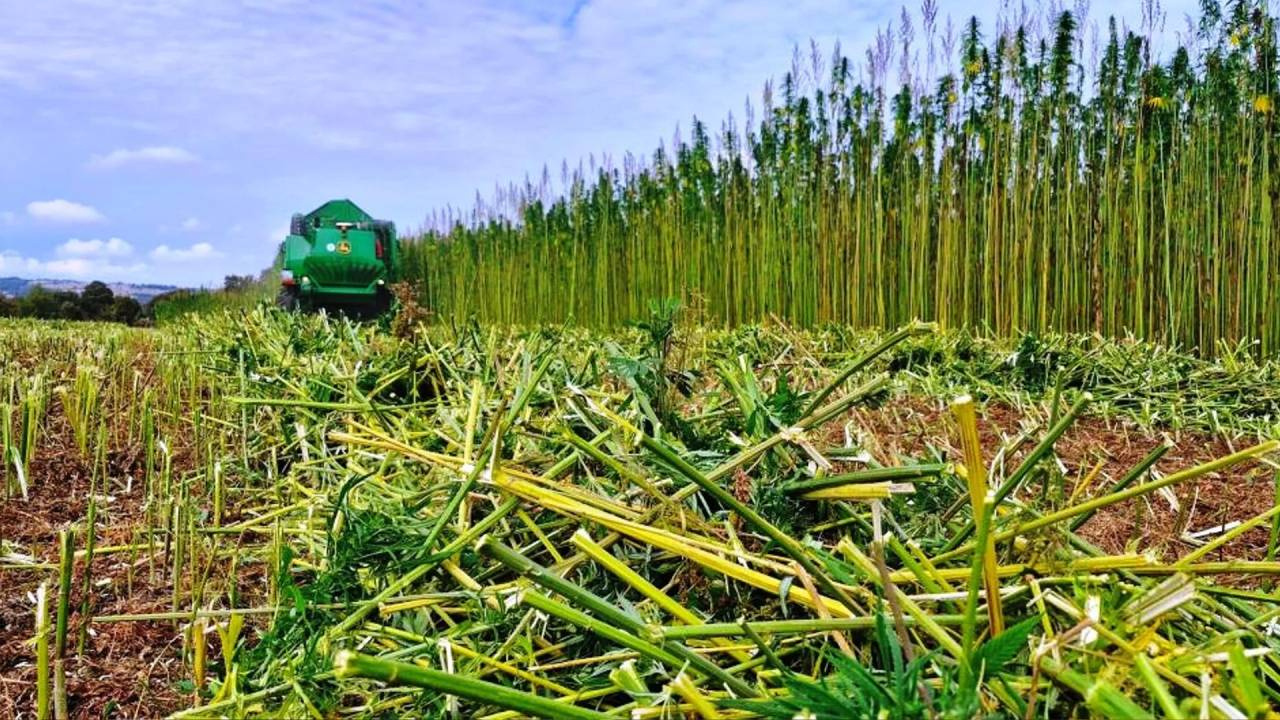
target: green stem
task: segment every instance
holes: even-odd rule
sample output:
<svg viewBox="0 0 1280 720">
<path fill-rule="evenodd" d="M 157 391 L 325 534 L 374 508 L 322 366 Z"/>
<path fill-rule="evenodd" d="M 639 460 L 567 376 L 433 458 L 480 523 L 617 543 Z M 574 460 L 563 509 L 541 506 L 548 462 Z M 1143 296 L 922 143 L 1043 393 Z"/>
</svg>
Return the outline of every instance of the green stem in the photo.
<svg viewBox="0 0 1280 720">
<path fill-rule="evenodd" d="M 334 671 L 338 677 L 366 677 L 394 685 L 409 685 L 463 698 L 487 705 L 494 705 L 541 718 L 572 720 L 609 720 L 609 715 L 515 690 L 504 686 L 461 675 L 423 668 L 416 665 L 385 660 L 349 651 L 341 651 L 334 658 Z"/>
<path fill-rule="evenodd" d="M 946 471 L 949 466 L 944 463 L 875 468 L 792 483 L 783 487 L 783 492 L 789 495 L 801 495 L 809 492 L 847 485 L 889 481 L 909 480 L 937 476 Z"/>
<path fill-rule="evenodd" d="M 803 413 L 806 416 L 811 414 L 833 393 L 854 374 L 868 365 L 876 358 L 891 348 L 909 337 L 937 331 L 937 324 L 913 321 L 886 338 L 879 344 L 844 367 L 828 385 L 809 401 Z"/>
<path fill-rule="evenodd" d="M 543 587 L 559 594 L 587 609 L 600 618 L 636 636 L 643 634 L 646 628 L 644 623 L 619 609 L 602 598 L 535 563 L 515 550 L 504 545 L 490 536 L 486 536 L 477 543 L 477 552 L 492 558 Z M 742 680 L 731 675 L 705 658 L 684 646 L 677 643 L 664 643 L 663 650 L 678 658 L 700 673 L 724 684 L 740 696 L 753 697 L 758 694 L 756 690 Z"/>
<path fill-rule="evenodd" d="M 1166 440 L 1155 448 L 1136 465 L 1132 468 L 1109 488 L 1107 494 L 1112 494 L 1124 490 L 1144 474 L 1162 457 L 1172 448 L 1172 441 Z M 1092 510 L 1074 519 L 1068 527 L 1073 533 L 1087 522 L 1097 511 Z"/>
<path fill-rule="evenodd" d="M 648 635 L 670 640 L 747 636 L 746 628 L 761 635 L 790 635 L 823 632 L 875 629 L 876 619 L 873 615 L 849 618 L 827 618 L 754 621 L 743 624 L 739 622 L 709 623 L 698 625 L 652 626 L 647 631 Z M 964 615 L 934 615 L 932 620 L 941 626 L 958 626 L 962 624 Z M 915 618 L 903 617 L 906 624 L 912 626 L 917 624 Z"/>
</svg>

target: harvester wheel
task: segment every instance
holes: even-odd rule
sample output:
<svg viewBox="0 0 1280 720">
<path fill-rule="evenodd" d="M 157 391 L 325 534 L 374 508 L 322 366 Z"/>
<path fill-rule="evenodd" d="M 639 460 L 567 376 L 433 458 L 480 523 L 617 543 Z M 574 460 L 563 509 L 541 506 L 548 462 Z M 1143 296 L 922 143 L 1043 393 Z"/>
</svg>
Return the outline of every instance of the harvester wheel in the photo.
<svg viewBox="0 0 1280 720">
<path fill-rule="evenodd" d="M 377 294 L 375 301 L 375 311 L 378 316 L 386 313 L 392 309 L 395 299 L 392 293 L 385 287 L 378 287 Z"/>
<path fill-rule="evenodd" d="M 286 287 L 282 287 L 277 296 L 277 306 L 289 312 L 297 311 L 300 306 L 298 292 L 294 289 Z"/>
</svg>

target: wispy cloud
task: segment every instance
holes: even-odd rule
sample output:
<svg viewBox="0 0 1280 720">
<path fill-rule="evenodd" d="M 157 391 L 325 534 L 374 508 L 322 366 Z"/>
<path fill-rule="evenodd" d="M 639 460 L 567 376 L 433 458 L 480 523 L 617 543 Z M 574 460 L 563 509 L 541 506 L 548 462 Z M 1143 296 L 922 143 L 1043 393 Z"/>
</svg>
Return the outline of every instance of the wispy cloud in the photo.
<svg viewBox="0 0 1280 720">
<path fill-rule="evenodd" d="M 125 257 L 133 254 L 133 247 L 129 242 L 117 237 L 112 237 L 106 240 L 96 239 L 83 240 L 75 238 L 70 239 L 57 247 L 56 254 L 61 257 L 95 258 L 100 257 Z"/>
<path fill-rule="evenodd" d="M 160 6 L 102 0 L 65 0 L 32 8 L 9 36 L 26 39 L 0 48 L 0 83 L 40 83 L 94 104 L 129 97 L 128 119 L 141 115 L 172 132 L 209 129 L 226 138 L 285 136 L 323 151 L 364 149 L 408 151 L 414 154 L 482 152 L 484 167 L 504 170 L 485 181 L 516 177 L 540 164 L 592 151 L 645 151 L 693 111 L 718 116 L 757 91 L 767 76 L 785 71 L 792 43 L 856 28 L 855 43 L 869 37 L 882 15 L 877 4 L 858 1 L 796 0 L 781 5 L 764 0 L 727 4 L 712 0 L 689 0 L 679 3 L 625 0 L 551 0 L 529 4 L 506 0 L 389 2 L 374 5 L 302 0 L 200 6 L 201 22 L 189 22 L 185 15 L 197 6 L 188 0 Z M 187 159 L 181 148 L 163 147 L 117 150 L 90 161 L 99 168 L 146 160 Z M 300 23 L 310 37 L 327 37 L 324 44 L 296 42 Z M 105 23 L 112 33 L 94 32 Z M 464 199 L 473 188 L 457 189 Z"/>
<path fill-rule="evenodd" d="M 181 223 L 181 229 L 188 232 L 193 232 L 202 228 L 202 224 L 199 218 L 195 217 L 189 217 Z"/>
<path fill-rule="evenodd" d="M 220 258 L 224 255 L 209 242 L 199 242 L 185 248 L 173 248 L 164 244 L 158 246 L 150 252 L 150 257 L 157 262 L 172 262 L 177 263 Z"/>
<path fill-rule="evenodd" d="M 38 220 L 60 223 L 96 223 L 105 221 L 105 216 L 94 207 L 87 205 L 62 199 L 29 202 L 26 209 L 29 216 Z"/>
<path fill-rule="evenodd" d="M 189 164 L 198 162 L 199 158 L 193 153 L 180 147 L 168 146 L 154 146 L 134 149 L 116 149 L 104 155 L 96 155 L 90 158 L 88 166 L 94 169 L 113 169 L 128 165 L 141 164 Z"/>
</svg>

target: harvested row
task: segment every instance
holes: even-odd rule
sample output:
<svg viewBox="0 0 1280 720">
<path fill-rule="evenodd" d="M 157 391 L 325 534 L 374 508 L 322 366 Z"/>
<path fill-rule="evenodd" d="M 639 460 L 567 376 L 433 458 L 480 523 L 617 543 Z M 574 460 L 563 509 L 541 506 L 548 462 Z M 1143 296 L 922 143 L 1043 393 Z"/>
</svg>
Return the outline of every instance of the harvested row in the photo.
<svg viewBox="0 0 1280 720">
<path fill-rule="evenodd" d="M 170 609 L 188 591 L 180 585 L 175 593 L 168 560 L 172 546 L 167 530 L 170 499 L 178 482 L 196 464 L 221 451 L 222 435 L 203 431 L 204 444 L 195 442 L 191 429 L 207 408 L 209 378 L 200 373 L 195 354 L 171 347 L 166 338 L 149 331 L 97 324 L 6 321 L 0 325 L 4 364 L 0 369 L 0 431 L 0 452 L 6 461 L 0 471 L 0 691 L 0 717 L 31 717 L 36 711 L 33 601 L 43 584 L 50 617 L 61 611 L 66 620 L 48 628 L 50 662 L 73 717 L 99 717 L 104 707 L 126 712 L 175 710 L 185 704 L 177 685 L 186 675 L 173 626 L 104 628 L 84 621 L 91 613 Z"/>
<path fill-rule="evenodd" d="M 117 548 L 107 545 L 86 517 L 63 536 L 83 552 L 87 536 L 98 540 L 92 576 L 128 556 L 135 586 L 110 571 L 82 597 L 92 621 L 85 651 L 123 627 L 173 639 L 162 665 L 187 699 L 181 717 L 422 715 L 584 717 L 816 717 L 1122 714 L 1246 715 L 1274 703 L 1270 579 L 1275 576 L 1272 441 L 1264 440 L 1276 367 L 1242 358 L 1230 369 L 1130 345 L 1075 338 L 1026 339 L 1018 350 L 913 324 L 895 333 L 797 332 L 784 326 L 703 333 L 659 311 L 638 331 L 606 336 L 568 329 L 415 328 L 403 339 L 345 321 L 258 311 L 200 317 L 150 335 L 156 432 L 183 448 L 180 462 L 139 471 L 148 498 Z M 1097 528 L 1169 513 L 1164 502 L 1210 482 L 1228 482 L 1265 500 L 1210 517 L 1183 501 L 1158 552 L 1142 535 L 1128 548 Z M 0 570 L 30 590 L 45 582 L 43 632 L 58 657 L 58 550 L 48 535 L 17 540 L 32 562 Z M 40 642 L 22 667 L 0 668 L 21 709 L 40 696 Z M 1154 382 L 1137 385 L 1107 378 L 1149 357 L 1151 378 L 1203 381 L 1176 403 Z M 60 371 L 71 387 L 82 372 L 112 397 L 121 376 L 87 370 Z M 144 597 L 158 585 L 160 602 L 123 608 L 108 598 Z M 102 711 L 72 692 L 69 712 L 78 718 Z M 1153 418 L 1175 429 L 1167 441 L 1141 422 Z M 1110 447 L 1130 432 L 1138 455 Z M 1227 387 L 1260 390 L 1229 402 Z M 129 416 L 127 392 L 109 416 Z M 111 488 L 133 498 L 122 477 Z M 978 401 L 956 401 L 965 386 Z"/>
</svg>

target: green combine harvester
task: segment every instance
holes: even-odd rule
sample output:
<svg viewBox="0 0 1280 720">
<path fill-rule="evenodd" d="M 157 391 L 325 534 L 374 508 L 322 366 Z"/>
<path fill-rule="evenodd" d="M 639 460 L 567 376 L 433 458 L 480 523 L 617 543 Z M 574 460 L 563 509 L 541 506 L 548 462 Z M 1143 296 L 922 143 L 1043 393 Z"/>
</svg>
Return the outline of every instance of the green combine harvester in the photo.
<svg viewBox="0 0 1280 720">
<path fill-rule="evenodd" d="M 398 280 L 401 260 L 397 236 L 393 222 L 375 219 L 347 198 L 329 201 L 307 214 L 294 214 L 289 232 L 281 246 L 281 286 L 278 299 L 280 306 L 290 310 L 325 309 L 359 315 L 378 314 L 390 308 L 391 296 L 387 285 Z"/>
</svg>

